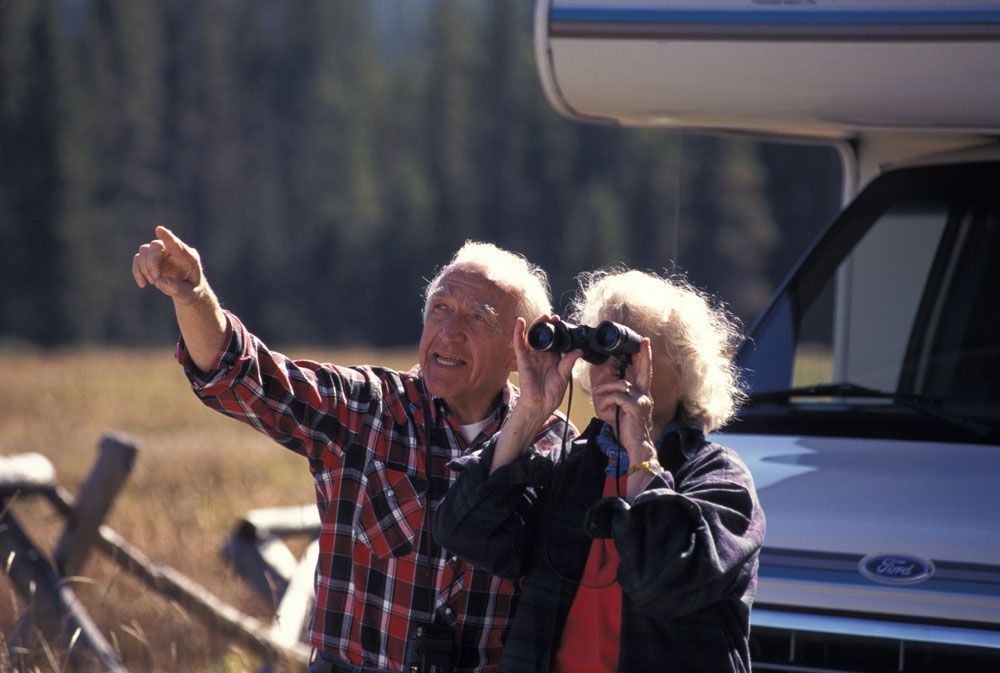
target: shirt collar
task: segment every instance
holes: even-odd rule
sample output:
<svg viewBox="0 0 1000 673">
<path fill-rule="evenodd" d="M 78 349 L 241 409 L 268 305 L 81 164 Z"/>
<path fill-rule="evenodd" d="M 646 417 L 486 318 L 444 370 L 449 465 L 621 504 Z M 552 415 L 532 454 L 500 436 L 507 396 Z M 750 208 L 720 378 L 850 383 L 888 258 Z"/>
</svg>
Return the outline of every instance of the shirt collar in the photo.
<svg viewBox="0 0 1000 673">
<path fill-rule="evenodd" d="M 689 428 L 691 427 L 681 421 L 676 416 L 665 428 L 655 443 L 657 447 L 661 446 L 667 437 L 669 435 L 674 432 L 683 428 Z"/>
<path fill-rule="evenodd" d="M 676 472 L 682 463 L 688 459 L 700 444 L 704 436 L 702 428 L 689 425 L 676 417 L 664 430 L 656 444 L 658 459 L 662 466 L 669 471 Z"/>
<path fill-rule="evenodd" d="M 457 432 L 459 424 L 450 411 L 444 399 L 430 394 L 418 363 L 408 373 L 419 378 L 421 389 L 430 401 L 430 410 L 432 423 L 437 426 L 443 422 L 449 425 Z M 506 418 L 512 405 L 519 395 L 519 390 L 508 380 L 501 391 L 500 401 L 488 417 L 491 419 L 482 432 L 493 434 Z M 471 441 L 470 445 L 476 443 Z"/>
</svg>

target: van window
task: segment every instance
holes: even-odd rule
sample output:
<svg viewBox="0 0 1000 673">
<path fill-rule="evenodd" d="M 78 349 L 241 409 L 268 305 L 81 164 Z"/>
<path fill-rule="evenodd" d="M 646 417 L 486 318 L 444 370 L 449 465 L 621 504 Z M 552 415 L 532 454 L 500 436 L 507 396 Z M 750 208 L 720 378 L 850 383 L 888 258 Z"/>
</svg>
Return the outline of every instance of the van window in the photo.
<svg viewBox="0 0 1000 673">
<path fill-rule="evenodd" d="M 911 364 L 901 382 L 901 390 L 947 401 L 969 415 L 996 415 L 1000 399 L 1000 309 L 1000 210 L 994 202 L 970 209 L 957 229 L 952 249 L 941 261 L 940 281 L 934 285 L 935 292 L 925 300 L 929 315 L 925 330 L 915 329 L 908 360 Z"/>
<path fill-rule="evenodd" d="M 850 409 L 888 407 L 898 410 L 901 395 L 932 405 L 934 409 L 994 423 L 1000 416 L 1000 258 L 1000 163 L 894 170 L 873 182 L 827 231 L 786 284 L 751 336 L 751 346 L 739 355 L 755 393 L 826 384 L 848 384 L 883 393 L 883 398 L 855 394 L 847 403 Z M 845 408 L 840 395 L 805 394 L 789 397 L 788 406 L 804 409 Z"/>
<path fill-rule="evenodd" d="M 895 390 L 901 374 L 909 336 L 914 325 L 927 278 L 948 219 L 948 207 L 945 203 L 921 201 L 896 204 L 876 219 L 837 272 L 828 278 L 818 300 L 803 308 L 799 339 L 797 343 L 793 374 L 795 385 L 848 381 L 881 390 Z M 842 314 L 834 315 L 839 305 Z"/>
</svg>

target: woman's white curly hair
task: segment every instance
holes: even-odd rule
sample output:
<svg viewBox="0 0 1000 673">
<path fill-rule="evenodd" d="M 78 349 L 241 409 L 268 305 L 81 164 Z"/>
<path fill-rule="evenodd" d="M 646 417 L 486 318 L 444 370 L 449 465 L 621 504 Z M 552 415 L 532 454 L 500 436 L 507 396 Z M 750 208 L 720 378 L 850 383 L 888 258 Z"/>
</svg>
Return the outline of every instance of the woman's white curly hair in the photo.
<svg viewBox="0 0 1000 673">
<path fill-rule="evenodd" d="M 742 339 L 740 324 L 721 304 L 713 305 L 706 294 L 696 289 L 683 277 L 664 277 L 651 273 L 621 268 L 611 268 L 582 274 L 578 278 L 580 288 L 571 308 L 570 321 L 595 327 L 601 320 L 610 320 L 629 325 L 652 340 L 661 339 L 671 360 L 677 369 L 680 391 L 678 412 L 689 425 L 702 428 L 707 433 L 722 427 L 730 420 L 745 396 L 732 356 Z M 589 365 L 580 359 L 574 373 L 585 389 L 589 383 Z"/>
</svg>

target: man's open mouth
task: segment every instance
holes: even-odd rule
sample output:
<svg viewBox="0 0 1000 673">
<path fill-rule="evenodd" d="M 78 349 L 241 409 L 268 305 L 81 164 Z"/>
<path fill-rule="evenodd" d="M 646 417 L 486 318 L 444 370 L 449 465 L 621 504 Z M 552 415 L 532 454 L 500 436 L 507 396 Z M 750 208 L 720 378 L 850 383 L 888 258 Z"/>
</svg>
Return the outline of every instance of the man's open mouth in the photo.
<svg viewBox="0 0 1000 673">
<path fill-rule="evenodd" d="M 434 353 L 434 359 L 435 363 L 441 366 L 448 367 L 458 367 L 467 364 L 466 361 L 454 356 L 440 353 Z"/>
</svg>

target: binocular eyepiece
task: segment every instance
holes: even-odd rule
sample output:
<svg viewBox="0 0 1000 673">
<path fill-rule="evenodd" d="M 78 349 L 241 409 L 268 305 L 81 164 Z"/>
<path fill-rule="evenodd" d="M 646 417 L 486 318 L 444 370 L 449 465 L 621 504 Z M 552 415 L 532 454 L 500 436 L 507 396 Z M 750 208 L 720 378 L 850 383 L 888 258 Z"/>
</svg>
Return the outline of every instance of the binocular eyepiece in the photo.
<svg viewBox="0 0 1000 673">
<path fill-rule="evenodd" d="M 527 335 L 529 346 L 535 350 L 557 353 L 566 353 L 578 349 L 583 351 L 583 359 L 591 364 L 598 365 L 603 364 L 611 355 L 626 359 L 631 355 L 638 352 L 641 341 L 641 337 L 628 327 L 605 319 L 596 328 L 585 325 L 575 325 L 565 322 L 538 322 L 531 326 Z"/>
</svg>

